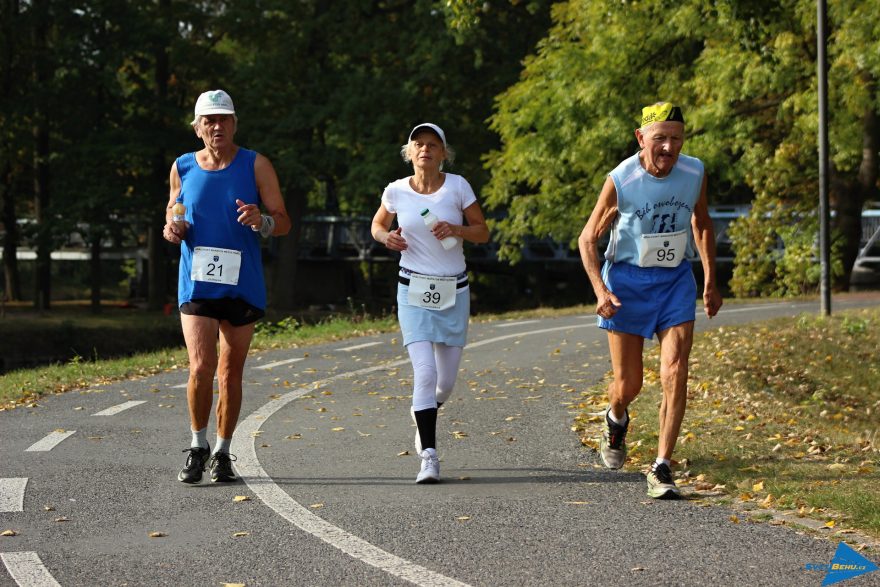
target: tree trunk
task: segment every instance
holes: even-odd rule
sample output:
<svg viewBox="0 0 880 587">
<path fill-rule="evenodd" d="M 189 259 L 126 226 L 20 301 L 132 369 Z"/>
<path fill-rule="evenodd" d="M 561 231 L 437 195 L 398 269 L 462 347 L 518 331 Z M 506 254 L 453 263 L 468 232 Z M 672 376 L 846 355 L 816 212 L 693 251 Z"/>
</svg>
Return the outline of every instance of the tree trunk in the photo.
<svg viewBox="0 0 880 587">
<path fill-rule="evenodd" d="M 4 167 L 0 188 L 1 215 L 5 233 L 3 244 L 4 295 L 7 300 L 22 300 L 20 277 L 17 261 L 17 250 L 19 235 L 15 210 L 15 175 L 13 171 L 13 156 L 12 139 L 7 136 L 3 149 Z M 2 16 L 4 46 L 4 54 L 8 57 L 2 68 L 2 82 L 3 101 L 8 104 L 13 95 L 13 47 L 15 43 L 13 36 L 19 23 L 19 0 L 3 1 L 1 12 Z"/>
<path fill-rule="evenodd" d="M 48 50 L 46 43 L 49 16 L 46 2 L 34 0 L 33 7 L 35 13 L 32 39 L 34 48 L 32 78 L 37 94 L 34 98 L 33 123 L 32 129 L 33 143 L 33 170 L 34 210 L 37 229 L 37 255 L 35 273 L 35 289 L 34 306 L 40 310 L 49 310 L 51 301 L 51 255 L 52 243 L 49 213 L 50 200 L 49 171 L 49 129 L 45 99 L 42 95 L 47 89 L 47 80 Z"/>
<path fill-rule="evenodd" d="M 154 310 L 161 309 L 166 302 L 169 261 L 162 233 L 165 221 L 165 206 L 168 195 L 168 167 L 165 149 L 159 146 L 154 154 L 152 168 L 155 203 L 154 211 L 150 213 L 150 222 L 148 230 L 148 307 Z M 164 106 L 167 101 L 169 69 L 169 50 L 170 42 L 162 42 L 155 52 L 156 116 L 157 123 L 163 130 L 167 128 L 164 112 Z M 160 0 L 157 14 L 160 20 L 166 23 L 171 22 L 171 0 Z"/>
<path fill-rule="evenodd" d="M 2 200 L 2 220 L 5 231 L 3 246 L 4 294 L 8 300 L 18 301 L 22 299 L 20 278 L 17 260 L 17 249 L 19 233 L 15 211 L 13 191 L 13 180 L 11 166 L 8 161 L 3 175 Z"/>
<path fill-rule="evenodd" d="M 293 223 L 290 233 L 280 239 L 278 255 L 270 269 L 270 282 L 269 301 L 272 309 L 287 311 L 295 309 L 297 263 L 300 238 L 302 229 L 302 217 L 306 208 L 305 193 L 291 182 L 284 187 L 285 199 L 285 205 Z"/>
<path fill-rule="evenodd" d="M 90 248 L 91 257 L 90 262 L 91 307 L 91 312 L 98 315 L 101 311 L 102 284 L 101 243 L 101 237 L 98 233 L 91 237 Z"/>
</svg>

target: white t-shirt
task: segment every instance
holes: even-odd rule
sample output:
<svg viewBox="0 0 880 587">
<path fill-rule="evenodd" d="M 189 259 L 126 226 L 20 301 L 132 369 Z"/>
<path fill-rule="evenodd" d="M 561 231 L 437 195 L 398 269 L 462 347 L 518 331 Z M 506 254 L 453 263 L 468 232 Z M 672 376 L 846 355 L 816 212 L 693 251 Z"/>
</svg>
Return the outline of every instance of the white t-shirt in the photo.
<svg viewBox="0 0 880 587">
<path fill-rule="evenodd" d="M 410 187 L 409 177 L 397 180 L 386 186 L 382 196 L 382 203 L 387 211 L 397 215 L 397 222 L 402 229 L 401 234 L 407 243 L 407 249 L 401 252 L 400 266 L 417 273 L 438 276 L 452 276 L 460 274 L 466 270 L 462 238 L 457 238 L 457 245 L 448 250 L 444 249 L 440 242 L 430 231 L 424 222 L 421 211 L 427 208 L 441 220 L 456 225 L 463 225 L 463 210 L 477 201 L 471 186 L 463 177 L 445 172 L 445 181 L 441 188 L 432 194 L 419 194 Z"/>
</svg>

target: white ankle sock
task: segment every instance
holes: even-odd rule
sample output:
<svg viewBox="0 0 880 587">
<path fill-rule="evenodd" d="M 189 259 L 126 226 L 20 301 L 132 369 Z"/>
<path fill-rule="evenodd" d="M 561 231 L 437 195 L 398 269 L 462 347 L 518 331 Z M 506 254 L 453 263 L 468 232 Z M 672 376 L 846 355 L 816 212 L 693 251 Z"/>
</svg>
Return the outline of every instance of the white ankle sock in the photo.
<svg viewBox="0 0 880 587">
<path fill-rule="evenodd" d="M 669 459 L 665 459 L 658 457 L 655 461 L 655 465 L 659 465 L 664 464 L 668 467 L 671 465 L 671 461 Z"/>
<path fill-rule="evenodd" d="M 622 426 L 627 424 L 628 420 L 628 416 L 625 411 L 624 418 L 617 418 L 609 407 L 608 411 L 607 411 L 609 419 L 613 422 L 617 424 Z"/>
<path fill-rule="evenodd" d="M 213 452 L 214 454 L 221 453 L 229 453 L 229 448 L 231 443 L 231 439 L 226 439 L 222 438 L 218 435 L 216 439 L 216 443 L 215 448 Z"/>
<path fill-rule="evenodd" d="M 196 447 L 205 449 L 209 448 L 207 440 L 207 427 L 197 431 L 195 430 L 191 430 L 192 433 L 191 448 L 196 448 Z"/>
</svg>

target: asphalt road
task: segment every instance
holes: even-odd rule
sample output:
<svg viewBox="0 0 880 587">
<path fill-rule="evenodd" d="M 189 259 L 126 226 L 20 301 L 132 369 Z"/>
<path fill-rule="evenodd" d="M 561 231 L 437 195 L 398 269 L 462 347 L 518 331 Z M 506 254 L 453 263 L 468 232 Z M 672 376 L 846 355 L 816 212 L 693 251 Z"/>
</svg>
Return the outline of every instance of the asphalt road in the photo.
<svg viewBox="0 0 880 587">
<path fill-rule="evenodd" d="M 824 573 L 804 570 L 807 563 L 829 564 L 837 544 L 766 524 L 731 523 L 729 510 L 682 501 L 650 501 L 640 472 L 596 469 L 597 455 L 581 446 L 571 428 L 578 392 L 598 381 L 609 368 L 605 338 L 592 316 L 473 324 L 455 393 L 441 411 L 437 431 L 443 483 L 426 486 L 413 484 L 418 467 L 409 412 L 411 372 L 397 333 L 259 354 L 247 360 L 245 403 L 233 446 L 242 483 L 185 485 L 175 480 L 189 442 L 184 370 L 45 398 L 37 406 L 0 413 L 0 531 L 13 530 L 17 535 L 0 537 L 0 587 L 15 585 L 298 585 L 821 585 Z M 814 302 L 726 306 L 717 319 L 696 321 L 699 329 L 818 311 Z M 880 585 L 880 573 L 870 573 L 843 583 L 848 586 Z M 835 301 L 835 309 L 878 301 Z"/>
</svg>

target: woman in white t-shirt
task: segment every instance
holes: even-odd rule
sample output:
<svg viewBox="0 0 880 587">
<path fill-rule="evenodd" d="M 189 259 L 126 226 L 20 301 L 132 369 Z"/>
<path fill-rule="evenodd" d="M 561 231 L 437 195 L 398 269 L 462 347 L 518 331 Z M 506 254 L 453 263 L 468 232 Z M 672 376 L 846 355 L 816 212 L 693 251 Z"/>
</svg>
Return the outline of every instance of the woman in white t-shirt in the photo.
<svg viewBox="0 0 880 587">
<path fill-rule="evenodd" d="M 415 126 L 401 152 L 404 161 L 413 165 L 413 175 L 393 182 L 384 189 L 381 204 L 372 221 L 371 233 L 375 240 L 401 255 L 397 300 L 399 322 L 414 371 L 412 415 L 417 427 L 415 443 L 417 453 L 422 460 L 416 483 L 435 483 L 439 481 L 439 463 L 436 450 L 436 424 L 438 407 L 447 400 L 453 389 L 467 333 L 470 304 L 468 282 L 462 240 L 478 243 L 488 242 L 489 233 L 484 216 L 471 187 L 463 177 L 442 172 L 444 161 L 452 162 L 454 155 L 440 127 L 429 122 Z M 398 228 L 390 230 L 396 216 Z"/>
</svg>

